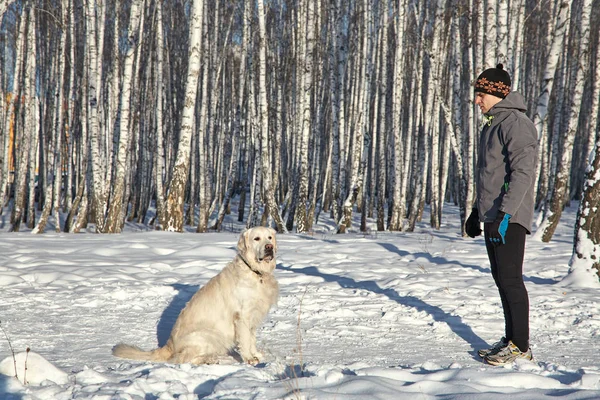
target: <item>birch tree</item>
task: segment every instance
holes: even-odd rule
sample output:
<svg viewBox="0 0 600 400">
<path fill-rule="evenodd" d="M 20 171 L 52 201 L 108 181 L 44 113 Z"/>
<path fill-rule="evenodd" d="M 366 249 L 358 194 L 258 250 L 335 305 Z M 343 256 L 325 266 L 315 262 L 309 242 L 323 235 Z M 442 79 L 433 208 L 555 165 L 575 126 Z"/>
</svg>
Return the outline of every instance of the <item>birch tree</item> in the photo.
<svg viewBox="0 0 600 400">
<path fill-rule="evenodd" d="M 540 91 L 537 99 L 535 112 L 533 116 L 533 122 L 538 133 L 538 148 L 542 149 L 546 142 L 547 130 L 547 118 L 550 95 L 552 93 L 557 66 L 561 55 L 567 26 L 569 11 L 569 2 L 562 0 L 557 0 L 556 15 L 551 21 L 555 21 L 549 48 L 548 57 L 543 73 Z M 544 152 L 539 150 L 536 174 L 536 184 L 540 176 L 541 162 Z"/>
<path fill-rule="evenodd" d="M 27 205 L 22 215 L 27 211 L 26 223 L 28 228 L 33 228 L 35 223 L 36 211 L 35 207 L 37 171 L 39 152 L 38 145 L 41 131 L 40 126 L 39 97 L 38 99 L 36 80 L 37 76 L 38 53 L 37 44 L 35 40 L 35 34 L 37 27 L 37 22 L 36 13 L 32 4 L 29 13 L 29 17 L 27 39 L 28 45 L 24 81 L 24 120 L 23 125 L 24 131 L 23 140 L 31 141 L 28 145 L 27 168 L 27 183 L 22 190 L 27 191 L 26 203 Z"/>
<path fill-rule="evenodd" d="M 389 6 L 387 0 L 382 0 L 380 14 L 382 20 L 381 29 L 381 47 L 380 51 L 381 57 L 379 64 L 380 78 L 378 79 L 379 97 L 379 115 L 378 122 L 383 126 L 378 130 L 377 151 L 377 164 L 378 168 L 377 177 L 377 187 L 372 192 L 372 196 L 377 191 L 377 231 L 385 231 L 386 178 L 387 169 L 386 162 L 386 157 L 387 149 L 386 142 L 389 135 L 387 114 L 388 114 L 387 98 L 388 82 L 387 74 L 388 66 L 388 61 L 387 57 L 388 53 Z"/>
<path fill-rule="evenodd" d="M 600 35 L 597 36 L 596 55 L 592 63 L 595 73 L 592 77 L 592 100 L 590 124 L 590 130 L 595 133 L 595 140 L 594 147 L 590 156 L 590 161 L 585 173 L 585 177 L 574 230 L 574 240 L 573 253 L 569 265 L 569 273 L 563 281 L 569 281 L 583 277 L 580 281 L 590 282 L 591 286 L 597 287 L 600 282 L 600 209 L 597 202 L 600 197 L 600 124 L 598 119 L 600 88 L 600 54 L 598 50 L 600 42 Z"/>
<path fill-rule="evenodd" d="M 265 20 L 264 0 L 258 0 L 259 49 L 259 70 L 258 74 L 259 82 L 259 100 L 262 150 L 260 155 L 262 166 L 262 178 L 264 202 L 268 210 L 269 215 L 273 218 L 278 232 L 282 233 L 287 231 L 283 223 L 275 198 L 275 188 L 272 179 L 270 164 L 271 155 L 269 149 L 269 106 L 267 98 L 267 85 L 266 81 L 267 57 L 267 36 Z M 311 6 L 309 6 L 307 43 L 311 43 L 314 33 L 310 33 L 311 29 Z M 307 69 L 311 72 L 309 67 L 311 56 L 309 52 L 307 59 Z"/>
<path fill-rule="evenodd" d="M 166 204 L 165 223 L 165 229 L 169 231 L 183 232 L 184 199 L 190 164 L 191 141 L 193 132 L 195 109 L 200 69 L 200 60 L 202 40 L 203 0 L 193 0 L 192 12 L 190 18 L 189 48 L 190 54 L 188 62 L 188 70 L 186 80 L 185 98 L 184 107 L 182 112 L 179 141 L 175 165 L 170 183 Z"/>
<path fill-rule="evenodd" d="M 394 170 L 393 181 L 392 199 L 391 206 L 392 208 L 390 220 L 388 227 L 389 231 L 398 231 L 402 230 L 402 222 L 405 215 L 405 197 L 402 191 L 402 181 L 406 179 L 402 172 L 404 147 L 402 137 L 402 106 L 404 79 L 404 35 L 407 3 L 403 0 L 398 0 L 396 4 L 395 27 L 395 43 L 393 79 L 392 122 L 391 126 L 393 138 L 393 172 Z"/>
<path fill-rule="evenodd" d="M 47 176 L 45 192 L 44 196 L 45 200 L 41 216 L 36 227 L 33 231 L 35 233 L 44 233 L 51 211 L 54 210 L 55 230 L 61 232 L 59 209 L 60 192 L 61 180 L 61 147 L 63 132 L 63 127 L 64 107 L 62 106 L 64 97 L 63 89 L 64 85 L 64 79 L 66 72 L 66 44 L 68 21 L 68 1 L 62 0 L 60 9 L 61 15 L 60 39 L 56 54 L 55 67 L 58 75 L 55 90 L 54 98 L 56 99 L 55 114 L 53 120 L 52 133 L 43 135 L 46 139 L 44 144 L 47 162 L 45 171 Z"/>
<path fill-rule="evenodd" d="M 9 6 L 15 1 L 13 0 L 4 0 L 4 1 L 0 3 L 0 23 L 2 19 Z"/>
<path fill-rule="evenodd" d="M 96 232 L 103 232 L 105 228 L 105 210 L 107 203 L 106 171 L 101 149 L 105 139 L 101 136 L 103 133 L 100 128 L 98 112 L 98 96 L 100 91 L 99 84 L 100 81 L 98 67 L 99 62 L 98 57 L 96 28 L 97 22 L 96 9 L 96 0 L 86 0 L 86 59 L 88 85 L 87 86 L 87 93 L 88 97 L 87 106 L 89 107 L 87 115 L 88 119 L 88 129 L 90 140 L 90 148 L 92 172 L 92 183 L 93 193 L 92 210 L 93 218 L 96 224 Z"/>
<path fill-rule="evenodd" d="M 125 55 L 122 90 L 120 109 L 119 137 L 118 146 L 116 150 L 114 179 L 112 181 L 112 188 L 105 226 L 101 228 L 103 233 L 120 233 L 124 224 L 124 196 L 126 175 L 128 166 L 127 163 L 127 156 L 130 138 L 130 116 L 133 78 L 135 63 L 135 55 L 137 47 L 140 43 L 140 34 L 139 30 L 140 16 L 143 4 L 134 0 L 131 6 L 128 33 L 127 50 Z"/>
<path fill-rule="evenodd" d="M 4 121 L 4 127 L 3 131 L 9 135 L 9 140 L 12 131 L 13 139 L 13 145 L 17 142 L 19 130 L 21 129 L 21 123 L 18 118 L 18 114 L 20 109 L 20 103 L 23 75 L 23 60 L 25 57 L 27 42 L 26 38 L 27 32 L 27 12 L 23 11 L 21 15 L 19 26 L 19 31 L 16 41 L 15 58 L 12 77 L 12 83 L 13 91 L 7 104 L 7 108 L 6 117 Z M 4 158 L 3 158 L 5 167 L 0 178 L 0 184 L 2 189 L 0 192 L 0 207 L 4 207 L 4 198 L 6 194 L 10 197 L 10 187 L 6 192 L 4 188 L 8 187 L 11 166 L 9 162 L 10 155 L 8 142 L 5 147 Z"/>
<path fill-rule="evenodd" d="M 165 102 L 164 86 L 166 78 L 163 71 L 164 61 L 164 47 L 163 49 L 164 40 L 163 33 L 162 2 L 156 2 L 156 19 L 155 23 L 156 29 L 156 58 L 155 62 L 156 66 L 155 82 L 156 98 L 156 144 L 154 174 L 156 189 L 156 210 L 158 222 L 158 226 L 162 228 L 165 226 L 165 204 L 164 181 L 166 173 L 165 170 L 164 138 L 164 122 L 163 117 L 164 111 L 163 106 Z"/>
<path fill-rule="evenodd" d="M 566 282 L 582 277 L 584 278 L 579 280 L 596 282 L 596 284 L 591 286 L 597 287 L 600 282 L 600 209 L 598 206 L 598 200 L 600 196 L 600 135 L 596 134 L 596 138 L 595 147 L 591 162 L 586 172 L 586 177 L 582 197 L 578 210 L 574 233 L 574 244 L 573 253 L 569 265 L 569 275 L 565 278 Z"/>
<path fill-rule="evenodd" d="M 545 242 L 550 241 L 558 224 L 566 200 L 569 174 L 572 160 L 572 148 L 574 139 L 578 129 L 585 78 L 588 69 L 590 36 L 590 26 L 591 0 L 583 0 L 581 15 L 578 23 L 581 28 L 579 56 L 574 60 L 577 60 L 576 69 L 576 74 L 568 119 L 568 127 L 563 136 L 562 152 L 562 156 L 559 161 L 557 173 L 554 182 L 553 194 L 549 205 L 539 230 L 541 232 L 541 240 Z"/>
<path fill-rule="evenodd" d="M 337 224 L 338 228 L 338 233 L 345 233 L 347 229 L 351 226 L 353 206 L 356 204 L 358 197 L 363 185 L 363 168 L 365 155 L 364 142 L 365 136 L 368 132 L 369 123 L 368 119 L 371 94 L 370 78 L 373 70 L 372 59 L 373 50 L 372 39 L 373 35 L 372 30 L 373 25 L 371 3 L 369 0 L 362 1 L 362 8 L 364 21 L 362 27 L 361 60 L 363 61 L 356 64 L 359 69 L 359 80 L 358 84 L 360 88 L 356 91 L 356 95 L 354 110 L 355 126 L 353 130 L 352 147 L 350 174 L 350 182 L 343 205 L 341 219 Z"/>
<path fill-rule="evenodd" d="M 27 197 L 27 180 L 31 157 L 35 158 L 35 146 L 32 150 L 32 143 L 34 139 L 33 122 L 35 117 L 33 113 L 36 109 L 35 86 L 35 62 L 36 58 L 35 49 L 35 42 L 31 25 L 34 25 L 34 14 L 31 4 L 27 4 L 22 16 L 21 26 L 22 52 L 15 66 L 18 83 L 14 96 L 16 103 L 21 103 L 17 100 L 21 98 L 21 82 L 23 89 L 22 93 L 24 110 L 22 120 L 15 112 L 14 127 L 14 140 L 15 146 L 18 150 L 15 154 L 14 203 L 11 219 L 11 231 L 19 231 L 26 211 Z"/>
</svg>

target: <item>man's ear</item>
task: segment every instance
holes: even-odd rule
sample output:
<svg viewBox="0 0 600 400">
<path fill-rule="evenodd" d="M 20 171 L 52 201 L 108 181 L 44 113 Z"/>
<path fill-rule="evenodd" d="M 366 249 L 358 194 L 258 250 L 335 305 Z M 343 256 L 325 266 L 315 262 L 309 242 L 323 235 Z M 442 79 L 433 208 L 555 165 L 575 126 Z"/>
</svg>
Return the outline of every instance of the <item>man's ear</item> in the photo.
<svg viewBox="0 0 600 400">
<path fill-rule="evenodd" d="M 241 232 L 238 242 L 237 247 L 238 252 L 242 254 L 246 254 L 248 246 L 247 244 L 247 240 L 249 232 L 247 229 L 246 229 Z"/>
</svg>

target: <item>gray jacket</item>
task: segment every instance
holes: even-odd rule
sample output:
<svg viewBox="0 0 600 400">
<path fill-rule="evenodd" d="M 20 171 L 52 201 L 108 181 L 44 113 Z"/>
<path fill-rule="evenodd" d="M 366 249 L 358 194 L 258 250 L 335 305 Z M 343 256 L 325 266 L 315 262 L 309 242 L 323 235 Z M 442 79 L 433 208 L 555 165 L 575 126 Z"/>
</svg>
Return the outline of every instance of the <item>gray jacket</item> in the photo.
<svg viewBox="0 0 600 400">
<path fill-rule="evenodd" d="M 480 220 L 484 222 L 493 222 L 499 210 L 511 215 L 510 223 L 518 223 L 531 232 L 534 209 L 534 197 L 535 177 L 538 147 L 538 138 L 536 129 L 532 122 L 525 114 L 526 107 L 522 95 L 516 92 L 510 92 L 506 97 L 490 109 L 486 115 L 490 120 L 486 121 L 481 132 L 475 180 L 477 189 L 477 204 Z"/>
</svg>

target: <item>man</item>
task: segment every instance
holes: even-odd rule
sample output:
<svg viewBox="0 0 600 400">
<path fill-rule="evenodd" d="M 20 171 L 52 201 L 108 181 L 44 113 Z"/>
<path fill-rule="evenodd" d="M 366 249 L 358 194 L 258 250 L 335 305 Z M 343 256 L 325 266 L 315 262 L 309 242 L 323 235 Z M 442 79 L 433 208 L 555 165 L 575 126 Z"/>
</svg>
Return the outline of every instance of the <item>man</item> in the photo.
<svg viewBox="0 0 600 400">
<path fill-rule="evenodd" d="M 465 226 L 466 233 L 472 238 L 481 234 L 480 221 L 484 222 L 484 237 L 493 277 L 499 292 L 504 314 L 505 326 L 505 336 L 488 349 L 482 349 L 477 352 L 487 362 L 493 365 L 505 365 L 520 359 L 532 360 L 533 356 L 529 344 L 529 298 L 523 279 L 523 264 L 526 234 L 530 234 L 534 210 L 535 162 L 537 158 L 537 132 L 532 122 L 525 114 L 526 107 L 522 95 L 511 90 L 511 78 L 500 63 L 496 68 L 487 69 L 481 73 L 474 84 L 475 101 L 484 116 L 484 124 L 480 136 L 476 173 L 477 200 Z"/>
</svg>

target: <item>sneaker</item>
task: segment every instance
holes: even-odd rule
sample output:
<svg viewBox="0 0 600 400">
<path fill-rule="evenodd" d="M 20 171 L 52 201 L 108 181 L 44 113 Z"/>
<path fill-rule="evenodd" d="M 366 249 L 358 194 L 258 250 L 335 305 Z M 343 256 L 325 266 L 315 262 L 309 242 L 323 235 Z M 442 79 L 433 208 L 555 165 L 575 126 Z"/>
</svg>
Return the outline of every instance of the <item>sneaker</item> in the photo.
<svg viewBox="0 0 600 400">
<path fill-rule="evenodd" d="M 498 353 L 500 350 L 507 346 L 508 342 L 505 337 L 502 337 L 499 341 L 495 342 L 490 348 L 482 349 L 478 350 L 478 354 L 481 358 L 485 358 L 486 356 Z"/>
<path fill-rule="evenodd" d="M 492 354 L 485 357 L 486 362 L 492 365 L 504 365 L 512 363 L 518 359 L 533 360 L 532 352 L 530 347 L 526 352 L 522 352 L 512 341 L 509 341 L 507 345 L 495 354 Z"/>
</svg>

